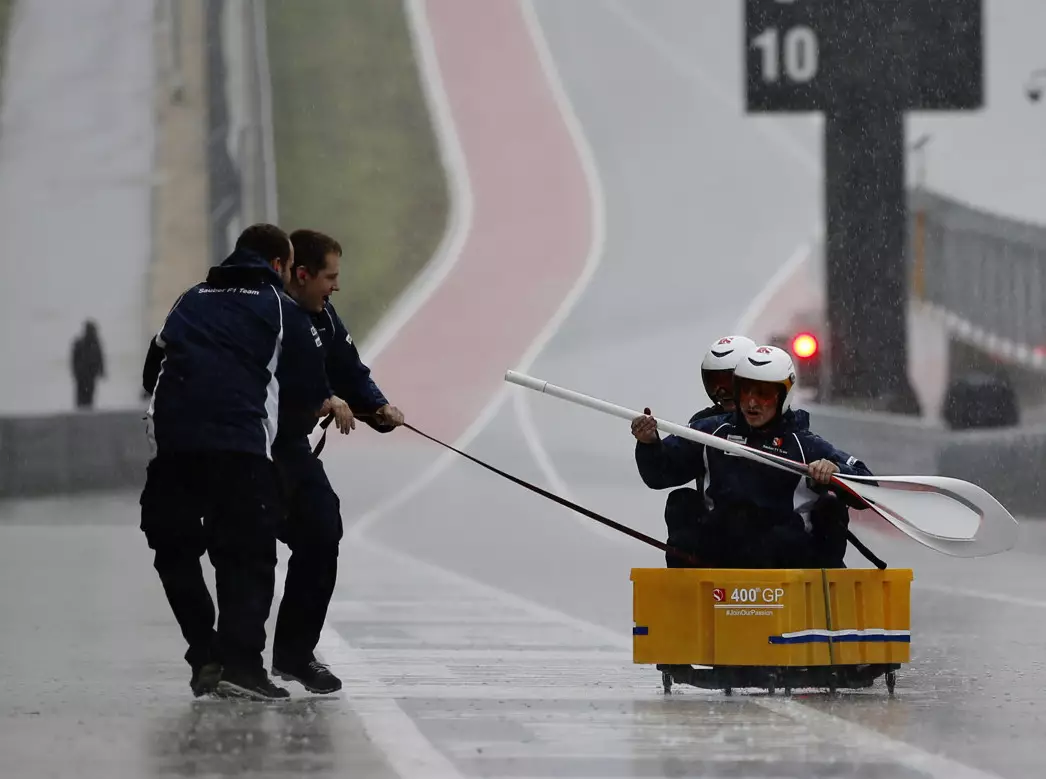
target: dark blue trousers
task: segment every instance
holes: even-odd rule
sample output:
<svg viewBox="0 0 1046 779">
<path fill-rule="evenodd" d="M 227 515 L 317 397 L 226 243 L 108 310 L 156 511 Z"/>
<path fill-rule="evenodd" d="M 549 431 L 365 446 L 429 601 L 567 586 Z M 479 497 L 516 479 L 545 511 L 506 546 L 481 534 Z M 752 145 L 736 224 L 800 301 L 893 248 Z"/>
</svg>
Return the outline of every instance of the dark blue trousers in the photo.
<svg viewBox="0 0 1046 779">
<path fill-rule="evenodd" d="M 273 644 L 273 664 L 290 666 L 311 660 L 323 626 L 336 583 L 338 567 L 339 544 L 343 534 L 340 502 L 327 477 L 321 460 L 314 456 L 304 444 L 273 452 L 284 486 L 286 511 L 278 530 L 277 537 L 291 549 L 283 597 L 278 611 Z"/>
</svg>

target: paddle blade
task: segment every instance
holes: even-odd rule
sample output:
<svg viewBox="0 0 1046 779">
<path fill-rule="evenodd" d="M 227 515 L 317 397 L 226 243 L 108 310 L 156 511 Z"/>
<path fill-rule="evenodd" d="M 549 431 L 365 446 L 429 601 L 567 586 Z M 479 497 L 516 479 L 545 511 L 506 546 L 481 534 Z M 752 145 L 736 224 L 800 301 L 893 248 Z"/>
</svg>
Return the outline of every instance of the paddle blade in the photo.
<svg viewBox="0 0 1046 779">
<path fill-rule="evenodd" d="M 940 552 L 958 557 L 975 557 L 993 555 L 1010 549 L 1016 544 L 1018 522 L 990 493 L 970 482 L 944 476 L 886 477 L 837 476 L 836 479 L 846 488 L 869 503 L 873 510 L 910 537 Z"/>
</svg>

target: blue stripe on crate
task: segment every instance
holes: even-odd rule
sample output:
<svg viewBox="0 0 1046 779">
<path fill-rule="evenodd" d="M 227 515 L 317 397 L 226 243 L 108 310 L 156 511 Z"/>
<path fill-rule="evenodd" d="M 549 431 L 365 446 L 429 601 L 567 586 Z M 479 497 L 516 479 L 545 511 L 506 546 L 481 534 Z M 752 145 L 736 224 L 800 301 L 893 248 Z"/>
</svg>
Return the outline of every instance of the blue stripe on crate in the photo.
<svg viewBox="0 0 1046 779">
<path fill-rule="evenodd" d="M 648 627 L 644 626 L 637 626 L 633 628 L 633 636 L 640 635 L 648 635 Z"/>
<path fill-rule="evenodd" d="M 910 643 L 910 631 L 904 630 L 862 629 L 845 629 L 832 631 L 824 630 L 806 630 L 769 637 L 769 644 L 793 644 L 828 643 L 830 638 L 835 643 L 861 643 L 865 642 L 886 643 Z"/>
</svg>

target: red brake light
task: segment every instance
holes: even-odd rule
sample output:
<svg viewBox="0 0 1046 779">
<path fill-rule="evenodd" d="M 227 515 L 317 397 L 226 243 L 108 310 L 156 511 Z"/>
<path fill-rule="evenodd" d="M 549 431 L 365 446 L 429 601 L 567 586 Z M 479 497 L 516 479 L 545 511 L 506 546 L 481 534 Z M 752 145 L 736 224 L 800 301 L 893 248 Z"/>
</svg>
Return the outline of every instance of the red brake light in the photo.
<svg viewBox="0 0 1046 779">
<path fill-rule="evenodd" d="M 795 355 L 800 358 L 805 359 L 812 357 L 817 353 L 819 346 L 817 339 L 811 333 L 800 333 L 793 338 L 792 345 L 792 350 Z"/>
</svg>

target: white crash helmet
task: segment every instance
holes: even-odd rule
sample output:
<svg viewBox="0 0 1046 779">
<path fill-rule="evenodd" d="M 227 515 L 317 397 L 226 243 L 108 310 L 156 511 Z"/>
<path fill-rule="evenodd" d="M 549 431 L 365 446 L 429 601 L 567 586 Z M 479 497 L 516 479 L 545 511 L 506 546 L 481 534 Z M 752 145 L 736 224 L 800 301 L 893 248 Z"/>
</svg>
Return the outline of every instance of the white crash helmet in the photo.
<svg viewBox="0 0 1046 779">
<path fill-rule="evenodd" d="M 755 342 L 745 336 L 733 335 L 724 337 L 715 342 L 706 352 L 701 363 L 701 369 L 702 379 L 706 392 L 712 400 L 716 400 L 715 388 L 712 383 L 713 374 L 721 371 L 732 372 L 743 355 L 748 351 L 756 346 Z"/>
<path fill-rule="evenodd" d="M 778 414 L 790 410 L 792 397 L 796 384 L 796 372 L 791 358 L 787 352 L 777 347 L 768 345 L 759 345 L 749 350 L 744 354 L 734 370 L 735 387 L 740 379 L 780 384 L 784 389 L 779 402 Z"/>
</svg>

